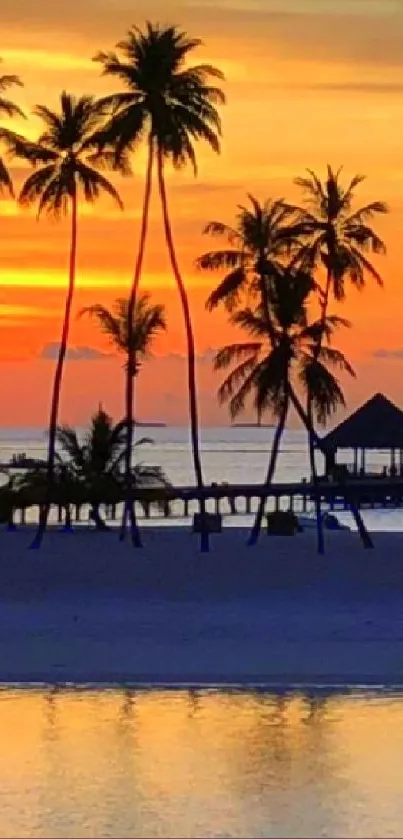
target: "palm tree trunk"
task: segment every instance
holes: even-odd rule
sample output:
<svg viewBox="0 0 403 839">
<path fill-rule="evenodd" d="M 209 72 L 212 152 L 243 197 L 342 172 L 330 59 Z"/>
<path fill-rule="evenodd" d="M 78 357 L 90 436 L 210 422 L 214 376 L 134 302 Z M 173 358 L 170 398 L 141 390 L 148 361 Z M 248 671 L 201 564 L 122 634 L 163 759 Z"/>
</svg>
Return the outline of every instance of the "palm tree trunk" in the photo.
<svg viewBox="0 0 403 839">
<path fill-rule="evenodd" d="M 317 543 L 317 548 L 318 554 L 323 555 L 325 551 L 324 539 L 323 520 L 321 508 L 321 497 L 317 473 L 315 457 L 315 448 L 314 439 L 312 433 L 308 430 L 309 459 L 311 474 L 311 480 L 313 487 L 316 523 Z M 309 403 L 308 407 L 309 411 L 308 415 L 310 419 L 310 427 L 313 428 L 313 420 L 312 405 L 309 399 Z"/>
<path fill-rule="evenodd" d="M 270 458 L 264 485 L 267 488 L 272 482 L 276 466 L 281 440 L 284 430 L 288 413 L 289 405 L 289 399 L 287 395 L 284 401 L 284 405 L 276 429 L 271 450 Z M 263 495 L 260 500 L 254 523 L 247 544 L 251 547 L 257 543 L 261 528 L 267 495 Z"/>
<path fill-rule="evenodd" d="M 325 547 L 324 543 L 323 522 L 321 510 L 321 499 L 319 490 L 315 456 L 315 446 L 312 431 L 314 427 L 313 406 L 312 394 L 309 390 L 307 402 L 307 413 L 309 425 L 308 435 L 309 455 L 311 474 L 311 479 L 314 490 L 314 495 L 315 511 L 317 527 L 317 548 L 319 554 L 324 554 Z M 332 278 L 332 274 L 330 268 L 328 268 L 325 289 L 321 309 L 321 325 L 323 326 L 326 319 L 329 299 Z M 323 333 L 321 330 L 314 353 L 314 360 L 318 360 L 322 346 L 323 337 Z"/>
<path fill-rule="evenodd" d="M 71 198 L 71 236 L 69 266 L 69 280 L 62 331 L 62 335 L 59 350 L 54 379 L 49 424 L 49 435 L 47 459 L 47 481 L 45 502 L 40 509 L 38 529 L 30 547 L 36 549 L 40 547 L 46 529 L 54 483 L 54 472 L 56 448 L 56 437 L 61 389 L 65 357 L 67 351 L 72 305 L 75 286 L 77 242 L 77 195 L 75 190 Z"/>
<path fill-rule="evenodd" d="M 133 322 L 138 288 L 140 282 L 147 236 L 152 183 L 153 160 L 154 156 L 153 139 L 150 134 L 148 148 L 148 156 L 139 244 L 132 286 L 128 306 L 128 360 L 126 374 L 126 385 L 125 398 L 126 406 L 127 438 L 125 460 L 125 470 L 126 500 L 124 504 L 120 534 L 120 540 L 124 540 L 126 532 L 127 518 L 130 517 L 132 543 L 136 547 L 142 547 L 141 535 L 137 523 L 133 498 L 132 454 L 134 433 L 133 423 L 134 417 L 134 405 L 135 389 L 134 385 L 136 372 L 136 354 L 133 346 L 134 326 Z"/>
<path fill-rule="evenodd" d="M 158 154 L 158 180 L 165 234 L 171 265 L 177 285 L 182 306 L 187 342 L 188 384 L 191 441 L 195 476 L 198 489 L 203 489 L 203 480 L 200 453 L 196 379 L 195 360 L 195 345 L 190 313 L 189 303 L 184 283 L 178 266 L 169 215 L 164 173 L 163 157 L 159 149 Z M 209 537 L 206 519 L 205 501 L 201 496 L 199 500 L 201 516 L 201 551 L 206 553 L 209 549 Z"/>
<path fill-rule="evenodd" d="M 95 524 L 96 530 L 101 531 L 107 531 L 110 529 L 102 517 L 100 513 L 100 506 L 98 502 L 92 504 L 90 512 L 90 515 Z"/>
<path fill-rule="evenodd" d="M 373 548 L 374 546 L 371 538 L 366 528 L 358 507 L 348 490 L 345 484 L 344 497 L 350 509 L 352 515 L 356 523 L 359 534 L 365 548 Z M 292 387 L 290 385 L 290 399 L 297 413 L 316 446 L 325 454 L 322 443 L 313 426 L 310 422 L 308 415 L 302 406 Z"/>
</svg>

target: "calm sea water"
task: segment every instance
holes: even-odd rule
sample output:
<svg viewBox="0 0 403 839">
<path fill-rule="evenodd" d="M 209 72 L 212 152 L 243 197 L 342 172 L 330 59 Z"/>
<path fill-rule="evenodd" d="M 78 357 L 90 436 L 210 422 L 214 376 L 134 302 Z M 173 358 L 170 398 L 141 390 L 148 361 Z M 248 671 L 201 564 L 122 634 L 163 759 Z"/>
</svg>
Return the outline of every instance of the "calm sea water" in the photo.
<svg viewBox="0 0 403 839">
<path fill-rule="evenodd" d="M 201 432 L 201 444 L 205 482 L 261 483 L 264 479 L 273 433 L 271 428 L 204 428 Z M 153 437 L 154 445 L 144 445 L 138 452 L 138 456 L 144 463 L 161 465 L 173 484 L 187 486 L 194 484 L 192 462 L 190 453 L 188 429 L 179 427 L 151 428 L 138 429 L 139 436 Z M 284 436 L 275 477 L 279 482 L 296 481 L 309 474 L 309 468 L 306 432 L 287 429 Z M 8 461 L 14 452 L 26 452 L 27 456 L 44 457 L 46 449 L 46 433 L 39 429 L 14 429 L 0 428 L 0 462 Z M 391 530 L 403 530 L 403 511 L 369 511 L 363 515 L 370 529 Z M 381 471 L 383 465 L 389 465 L 389 453 L 375 451 L 367 459 L 367 468 Z M 236 517 L 237 525 L 249 523 L 247 517 Z M 341 519 L 352 525 L 349 514 L 341 515 Z M 347 452 L 344 457 L 347 462 L 353 456 Z M 318 466 L 323 465 L 318 454 Z"/>
<path fill-rule="evenodd" d="M 312 695 L 217 691 L 27 690 L 4 689 L 0 694 L 0 837 L 190 837 L 401 837 L 403 833 L 403 808 L 401 790 L 401 765 L 403 746 L 403 697 L 394 694 Z"/>
</svg>

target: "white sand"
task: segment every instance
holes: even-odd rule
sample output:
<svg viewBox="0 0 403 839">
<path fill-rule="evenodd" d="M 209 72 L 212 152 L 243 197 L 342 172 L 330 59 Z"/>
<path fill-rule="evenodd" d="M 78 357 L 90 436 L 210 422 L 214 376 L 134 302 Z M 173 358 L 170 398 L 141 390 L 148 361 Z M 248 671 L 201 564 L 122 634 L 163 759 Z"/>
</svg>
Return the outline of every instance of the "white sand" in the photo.
<svg viewBox="0 0 403 839">
<path fill-rule="evenodd" d="M 374 533 L 375 550 L 365 552 L 356 533 L 328 533 L 326 557 L 316 556 L 314 533 L 303 533 L 294 538 L 262 536 L 256 549 L 245 547 L 246 530 L 229 529 L 213 538 L 211 554 L 200 555 L 198 538 L 183 528 L 146 529 L 144 533 L 145 547 L 141 552 L 118 542 L 116 533 L 99 534 L 85 529 L 71 534 L 50 532 L 39 552 L 26 550 L 32 534 L 27 528 L 15 533 L 0 532 L 0 682 L 121 682 L 156 684 L 255 683 L 288 686 L 298 684 L 370 684 L 403 685 L 403 534 Z"/>
</svg>

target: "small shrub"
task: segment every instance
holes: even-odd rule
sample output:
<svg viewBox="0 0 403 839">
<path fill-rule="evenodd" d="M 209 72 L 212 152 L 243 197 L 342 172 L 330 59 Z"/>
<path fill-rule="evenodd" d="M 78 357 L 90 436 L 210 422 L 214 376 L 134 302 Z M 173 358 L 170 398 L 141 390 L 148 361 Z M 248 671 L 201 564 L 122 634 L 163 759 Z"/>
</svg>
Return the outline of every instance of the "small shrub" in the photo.
<svg viewBox="0 0 403 839">
<path fill-rule="evenodd" d="M 267 514 L 267 533 L 270 535 L 294 535 L 302 530 L 301 529 L 296 516 L 292 511 L 282 511 L 280 510 Z"/>
</svg>

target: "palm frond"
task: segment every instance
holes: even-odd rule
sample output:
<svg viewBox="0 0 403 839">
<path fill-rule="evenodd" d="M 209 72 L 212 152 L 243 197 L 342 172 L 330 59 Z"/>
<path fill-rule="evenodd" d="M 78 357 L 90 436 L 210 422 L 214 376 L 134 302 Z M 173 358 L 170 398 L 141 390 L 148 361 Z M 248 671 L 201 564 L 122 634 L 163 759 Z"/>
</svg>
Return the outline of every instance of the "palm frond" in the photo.
<svg viewBox="0 0 403 839">
<path fill-rule="evenodd" d="M 342 352 L 334 348 L 322 346 L 319 352 L 319 360 L 323 363 L 347 373 L 351 376 L 355 378 L 356 374 L 353 368 Z"/>
<path fill-rule="evenodd" d="M 238 267 L 229 273 L 210 294 L 206 302 L 206 307 L 209 312 L 215 309 L 220 303 L 224 303 L 228 312 L 232 312 L 240 301 L 242 292 L 245 288 L 247 281 L 247 276 L 243 267 Z"/>
<path fill-rule="evenodd" d="M 345 406 L 345 400 L 343 392 L 337 379 L 327 369 L 321 362 L 310 357 L 306 356 L 301 359 L 301 364 L 299 374 L 299 378 L 305 390 L 311 395 L 312 403 L 317 422 L 324 427 L 327 421 L 336 411 L 341 406 Z"/>
<path fill-rule="evenodd" d="M 386 214 L 390 211 L 387 203 L 380 201 L 374 201 L 353 212 L 346 220 L 346 225 L 359 225 L 364 224 L 376 214 Z"/>
<path fill-rule="evenodd" d="M 35 171 L 27 178 L 22 187 L 18 198 L 19 202 L 22 206 L 30 206 L 38 200 L 55 177 L 56 169 L 55 165 L 52 163 L 37 171 Z"/>
<path fill-rule="evenodd" d="M 218 389 L 218 396 L 220 403 L 224 403 L 232 399 L 240 393 L 241 395 L 239 398 L 244 401 L 252 389 L 258 365 L 258 357 L 254 355 L 242 362 L 227 376 Z M 232 410 L 230 406 L 231 414 Z"/>
<path fill-rule="evenodd" d="M 281 415 L 288 392 L 289 384 L 289 374 L 290 358 L 288 352 L 284 352 L 284 348 L 280 345 L 269 352 L 260 365 L 256 373 L 255 382 L 255 389 L 254 404 L 259 416 L 268 410 L 277 417 Z"/>
<path fill-rule="evenodd" d="M 72 465 L 75 470 L 80 469 L 84 466 L 85 459 L 82 445 L 80 443 L 75 429 L 68 425 L 62 425 L 57 428 L 56 436 L 57 442 L 63 452 L 69 459 Z"/>
<path fill-rule="evenodd" d="M 229 410 L 231 418 L 234 419 L 244 410 L 246 401 L 253 393 L 255 385 L 255 381 L 258 370 L 258 366 L 254 366 L 247 375 L 243 377 L 242 383 L 235 393 L 232 383 L 229 381 L 230 377 L 224 382 L 218 392 L 218 395 L 220 402 L 229 401 Z M 231 397 L 230 392 L 234 394 Z M 228 391 L 228 397 L 226 394 Z"/>
<path fill-rule="evenodd" d="M 213 362 L 213 366 L 215 370 L 224 369 L 234 362 L 237 361 L 245 356 L 255 358 L 260 352 L 262 345 L 261 343 L 239 343 L 225 346 L 216 352 Z"/>
<path fill-rule="evenodd" d="M 109 180 L 104 177 L 100 172 L 78 160 L 75 165 L 76 174 L 76 178 L 83 188 L 85 200 L 90 203 L 92 203 L 97 200 L 102 192 L 105 192 L 111 196 L 121 209 L 123 209 L 123 203 L 116 189 Z M 105 155 L 103 159 L 105 160 Z"/>
<path fill-rule="evenodd" d="M 230 319 L 233 324 L 245 329 L 249 334 L 263 339 L 268 337 L 267 319 L 264 316 L 259 310 L 254 311 L 249 307 L 234 313 Z"/>
<path fill-rule="evenodd" d="M 363 288 L 364 282 L 359 279 L 363 278 L 363 269 L 381 286 L 383 286 L 383 279 L 379 272 L 365 256 L 355 246 L 350 246 L 351 253 L 355 261 L 355 265 L 360 268 L 355 274 L 351 272 L 350 273 L 352 281 L 356 280 L 354 284 L 359 288 Z"/>
<path fill-rule="evenodd" d="M 0 156 L 0 196 L 5 192 L 9 193 L 12 198 L 14 195 L 14 191 L 12 179 L 9 171 L 5 163 Z"/>
<path fill-rule="evenodd" d="M 119 351 L 127 351 L 127 335 L 124 329 L 125 325 L 120 318 L 115 316 L 104 306 L 100 304 L 94 304 L 90 306 L 82 308 L 78 313 L 78 317 L 86 315 L 96 320 L 101 330 L 110 340 L 113 346 Z"/>
<path fill-rule="evenodd" d="M 226 269 L 237 268 L 242 261 L 242 251 L 226 249 L 226 250 L 211 251 L 204 254 L 196 260 L 196 267 L 201 270 L 207 270 L 212 271 Z"/>
<path fill-rule="evenodd" d="M 238 231 L 234 228 L 224 223 L 217 221 L 210 221 L 204 228 L 202 232 L 206 235 L 221 236 L 225 236 L 230 244 L 240 243 L 240 235 Z"/>
</svg>

